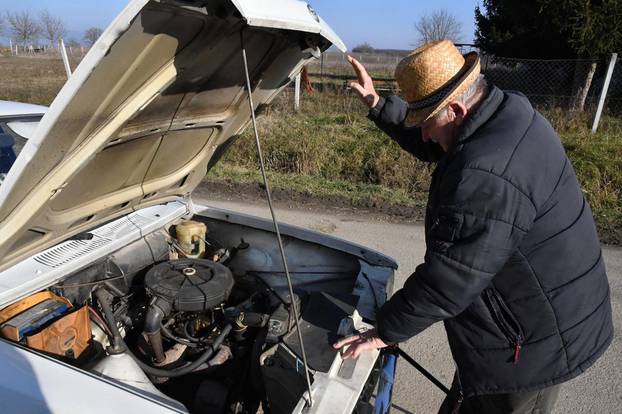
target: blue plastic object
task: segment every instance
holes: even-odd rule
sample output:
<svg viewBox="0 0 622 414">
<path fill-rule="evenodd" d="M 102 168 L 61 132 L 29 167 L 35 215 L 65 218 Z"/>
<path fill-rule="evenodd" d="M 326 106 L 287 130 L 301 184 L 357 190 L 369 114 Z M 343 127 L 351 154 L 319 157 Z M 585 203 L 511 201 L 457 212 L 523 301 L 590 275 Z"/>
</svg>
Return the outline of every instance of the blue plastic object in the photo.
<svg viewBox="0 0 622 414">
<path fill-rule="evenodd" d="M 392 395 L 396 371 L 397 354 L 392 350 L 386 350 L 381 353 L 382 361 L 382 368 L 378 384 L 378 391 L 374 406 L 374 414 L 388 414 L 391 407 Z"/>
</svg>

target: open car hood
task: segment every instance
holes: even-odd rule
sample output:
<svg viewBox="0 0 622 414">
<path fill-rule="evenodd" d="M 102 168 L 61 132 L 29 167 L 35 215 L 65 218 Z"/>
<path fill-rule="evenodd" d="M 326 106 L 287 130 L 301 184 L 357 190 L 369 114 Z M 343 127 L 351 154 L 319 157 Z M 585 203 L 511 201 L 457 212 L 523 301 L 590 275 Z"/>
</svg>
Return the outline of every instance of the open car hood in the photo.
<svg viewBox="0 0 622 414">
<path fill-rule="evenodd" d="M 25 146 L 0 189 L 0 270 L 76 234 L 134 210 L 188 196 L 223 152 L 250 122 L 242 54 L 242 42 L 247 50 L 254 102 L 257 108 L 270 102 L 299 72 L 303 66 L 332 44 L 343 49 L 343 43 L 306 3 L 298 0 L 245 0 L 159 1 L 135 0 L 130 3 L 100 37 L 55 99 L 32 137 Z"/>
</svg>

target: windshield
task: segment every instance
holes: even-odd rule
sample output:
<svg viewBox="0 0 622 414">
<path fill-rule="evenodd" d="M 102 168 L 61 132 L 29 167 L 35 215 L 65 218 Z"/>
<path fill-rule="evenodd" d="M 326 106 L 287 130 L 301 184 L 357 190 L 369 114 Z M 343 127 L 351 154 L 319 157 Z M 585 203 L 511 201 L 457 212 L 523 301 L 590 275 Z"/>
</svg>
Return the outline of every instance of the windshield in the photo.
<svg viewBox="0 0 622 414">
<path fill-rule="evenodd" d="M 30 117 L 26 118 L 8 119 L 0 121 L 0 184 L 4 179 L 27 141 L 33 134 L 40 120 L 40 117 Z"/>
</svg>

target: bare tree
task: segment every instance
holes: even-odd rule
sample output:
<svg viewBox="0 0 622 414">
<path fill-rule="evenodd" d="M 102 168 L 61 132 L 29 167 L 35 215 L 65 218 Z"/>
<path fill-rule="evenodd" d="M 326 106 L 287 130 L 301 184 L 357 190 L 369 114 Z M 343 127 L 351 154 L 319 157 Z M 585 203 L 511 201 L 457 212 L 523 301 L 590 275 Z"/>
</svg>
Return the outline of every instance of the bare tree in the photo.
<svg viewBox="0 0 622 414">
<path fill-rule="evenodd" d="M 52 47 L 57 47 L 59 40 L 65 36 L 67 32 L 66 26 L 63 21 L 59 18 L 51 14 L 48 10 L 43 10 L 40 15 L 40 19 L 42 32 L 43 37 L 47 40 Z"/>
<path fill-rule="evenodd" d="M 444 9 L 441 9 L 428 15 L 423 16 L 415 24 L 415 28 L 418 34 L 417 46 L 423 44 L 435 41 L 446 39 L 452 40 L 455 43 L 460 42 L 462 31 L 462 25 L 454 16 Z"/>
<path fill-rule="evenodd" d="M 91 46 L 96 42 L 103 32 L 101 28 L 95 27 L 91 27 L 85 31 L 84 38 L 84 39 L 90 47 Z"/>
<path fill-rule="evenodd" d="M 3 16 L 1 14 L 0 16 L 0 36 L 2 36 L 4 34 L 5 30 L 5 21 Z"/>
<path fill-rule="evenodd" d="M 75 39 L 71 39 L 65 42 L 65 44 L 66 46 L 75 48 L 79 48 L 83 45 Z"/>
<path fill-rule="evenodd" d="M 19 12 L 7 12 L 6 16 L 9 26 L 12 38 L 19 44 L 24 46 L 35 43 L 37 42 L 41 34 L 41 28 L 35 18 L 31 15 L 29 11 L 23 11 Z"/>
</svg>

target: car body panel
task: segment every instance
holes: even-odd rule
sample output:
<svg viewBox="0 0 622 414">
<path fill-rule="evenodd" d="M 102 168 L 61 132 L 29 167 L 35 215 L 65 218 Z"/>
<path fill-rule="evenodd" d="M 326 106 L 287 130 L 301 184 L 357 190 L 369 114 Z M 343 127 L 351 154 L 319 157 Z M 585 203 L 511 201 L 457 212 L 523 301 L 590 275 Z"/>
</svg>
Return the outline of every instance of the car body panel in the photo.
<svg viewBox="0 0 622 414">
<path fill-rule="evenodd" d="M 193 2 L 133 0 L 121 13 L 93 46 L 58 95 L 24 147 L 0 188 L 0 270 L 73 235 L 138 209 L 187 196 L 201 181 L 216 159 L 250 122 L 241 46 L 247 50 L 255 106 L 266 105 L 299 73 L 302 67 L 332 44 L 322 33 L 323 26 L 304 8 L 308 20 L 316 23 L 301 26 L 299 15 L 292 15 L 292 27 L 320 32 L 295 31 L 269 27 L 248 24 L 232 4 L 224 0 L 207 1 L 205 8 L 193 6 Z M 304 2 L 279 0 L 276 4 L 295 3 L 297 11 Z M 256 10 L 245 2 L 238 2 L 242 10 Z M 273 9 L 279 22 L 288 18 Z"/>
<path fill-rule="evenodd" d="M 6 122 L 6 126 L 9 128 L 9 133 L 15 134 L 19 137 L 26 139 L 30 139 L 34 136 L 39 123 L 41 119 L 35 118 L 30 119 L 22 119 L 11 121 Z"/>
<path fill-rule="evenodd" d="M 115 381 L 107 379 L 73 367 L 54 359 L 0 339 L 0 400 L 3 413 L 13 413 L 43 414 L 52 413 L 72 414 L 87 413 L 94 414 L 121 413 L 157 413 L 167 414 L 187 412 L 182 405 L 141 391 Z"/>
<path fill-rule="evenodd" d="M 65 276 L 81 269 L 94 262 L 103 258 L 124 246 L 128 245 L 140 239 L 144 236 L 189 213 L 187 204 L 181 201 L 175 201 L 162 205 L 152 206 L 119 218 L 89 231 L 94 237 L 90 240 L 68 240 L 23 260 L 0 273 L 0 309 L 15 301 L 28 296 L 48 286 L 57 282 Z M 26 279 L 24 275 L 31 275 Z"/>
<path fill-rule="evenodd" d="M 250 26 L 272 27 L 290 30 L 296 30 L 320 34 L 328 40 L 343 53 L 347 50 L 346 46 L 343 42 L 330 27 L 309 5 L 302 1 L 294 2 L 286 0 L 232 0 Z"/>
<path fill-rule="evenodd" d="M 9 101 L 0 100 L 0 121 L 4 118 L 18 118 L 24 116 L 42 116 L 46 112 L 48 108 L 44 106 L 25 103 Z"/>
</svg>

